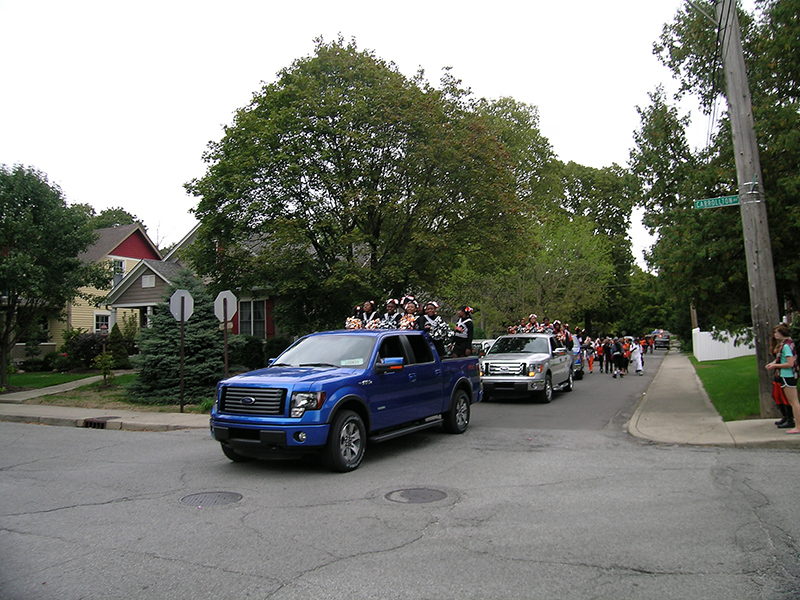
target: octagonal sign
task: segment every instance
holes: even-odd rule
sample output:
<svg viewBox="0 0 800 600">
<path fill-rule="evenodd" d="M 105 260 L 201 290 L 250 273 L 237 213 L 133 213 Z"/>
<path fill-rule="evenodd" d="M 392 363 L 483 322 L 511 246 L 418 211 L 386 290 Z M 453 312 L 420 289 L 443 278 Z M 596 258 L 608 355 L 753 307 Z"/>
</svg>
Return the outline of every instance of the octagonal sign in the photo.
<svg viewBox="0 0 800 600">
<path fill-rule="evenodd" d="M 183 300 L 183 320 L 185 321 L 189 319 L 193 313 L 194 302 L 192 296 L 187 290 L 179 289 L 174 292 L 170 299 L 170 311 L 171 313 L 177 321 L 181 322 L 181 304 Z"/>
</svg>

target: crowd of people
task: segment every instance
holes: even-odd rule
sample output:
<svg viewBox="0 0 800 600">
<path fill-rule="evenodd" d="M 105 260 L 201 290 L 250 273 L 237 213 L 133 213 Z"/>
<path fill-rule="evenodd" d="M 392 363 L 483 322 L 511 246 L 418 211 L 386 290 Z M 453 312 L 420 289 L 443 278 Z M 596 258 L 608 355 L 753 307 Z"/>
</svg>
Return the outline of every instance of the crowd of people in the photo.
<svg viewBox="0 0 800 600">
<path fill-rule="evenodd" d="M 599 373 L 611 373 L 614 378 L 626 376 L 631 368 L 638 375 L 644 375 L 644 356 L 648 351 L 652 353 L 654 348 L 654 341 L 651 336 L 646 335 L 641 337 L 625 336 L 620 337 L 600 336 L 594 339 L 580 328 L 576 328 L 573 334 L 570 330 L 570 326 L 557 319 L 552 322 L 545 316 L 540 322 L 536 314 L 531 314 L 526 318 L 521 319 L 519 323 L 506 328 L 509 334 L 537 333 L 550 333 L 556 335 L 562 342 L 566 348 L 581 353 L 584 363 L 588 368 L 588 373 L 593 373 L 597 361 Z"/>
<path fill-rule="evenodd" d="M 456 313 L 457 322 L 452 326 L 438 314 L 439 306 L 434 300 L 420 304 L 413 296 L 406 296 L 400 301 L 393 299 L 387 300 L 384 312 L 378 311 L 374 301 L 369 300 L 354 308 L 352 316 L 346 318 L 345 329 L 389 329 L 422 330 L 428 333 L 441 357 L 448 355 L 458 357 L 469 356 L 472 352 L 472 343 L 474 335 L 474 325 L 472 319 L 473 309 L 468 306 L 461 306 Z"/>
</svg>

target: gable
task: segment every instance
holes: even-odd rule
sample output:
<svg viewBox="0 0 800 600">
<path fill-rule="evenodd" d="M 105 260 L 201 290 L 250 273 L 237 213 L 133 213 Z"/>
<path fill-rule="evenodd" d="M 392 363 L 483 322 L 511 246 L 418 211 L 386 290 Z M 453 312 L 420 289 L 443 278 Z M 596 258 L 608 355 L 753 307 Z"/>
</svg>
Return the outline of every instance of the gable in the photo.
<svg viewBox="0 0 800 600">
<path fill-rule="evenodd" d="M 128 258 L 160 260 L 160 256 L 155 252 L 153 246 L 145 238 L 141 230 L 137 229 L 112 250 L 109 255 Z"/>
</svg>

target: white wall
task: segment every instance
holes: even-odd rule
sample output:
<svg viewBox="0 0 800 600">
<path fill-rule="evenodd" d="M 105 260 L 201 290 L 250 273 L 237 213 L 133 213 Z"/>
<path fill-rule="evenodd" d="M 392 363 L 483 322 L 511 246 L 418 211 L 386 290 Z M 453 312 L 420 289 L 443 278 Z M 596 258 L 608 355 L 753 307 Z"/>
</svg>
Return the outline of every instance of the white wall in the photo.
<svg viewBox="0 0 800 600">
<path fill-rule="evenodd" d="M 743 343 L 736 346 L 732 337 L 724 331 L 729 338 L 726 342 L 714 340 L 711 332 L 701 332 L 699 328 L 692 329 L 693 345 L 693 352 L 695 357 L 699 362 L 713 360 L 720 360 L 756 354 L 754 342 L 749 344 Z"/>
</svg>

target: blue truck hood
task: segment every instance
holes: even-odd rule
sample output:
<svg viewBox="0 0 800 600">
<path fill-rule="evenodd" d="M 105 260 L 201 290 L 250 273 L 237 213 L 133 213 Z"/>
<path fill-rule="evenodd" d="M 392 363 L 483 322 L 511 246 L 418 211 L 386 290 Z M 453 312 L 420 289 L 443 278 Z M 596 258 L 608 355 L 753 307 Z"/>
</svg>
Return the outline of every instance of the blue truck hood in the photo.
<svg viewBox="0 0 800 600">
<path fill-rule="evenodd" d="M 358 370 L 341 368 L 297 367 L 271 367 L 234 376 L 220 382 L 222 386 L 281 385 L 293 385 L 299 383 L 329 383 L 348 378 L 363 372 Z"/>
</svg>

